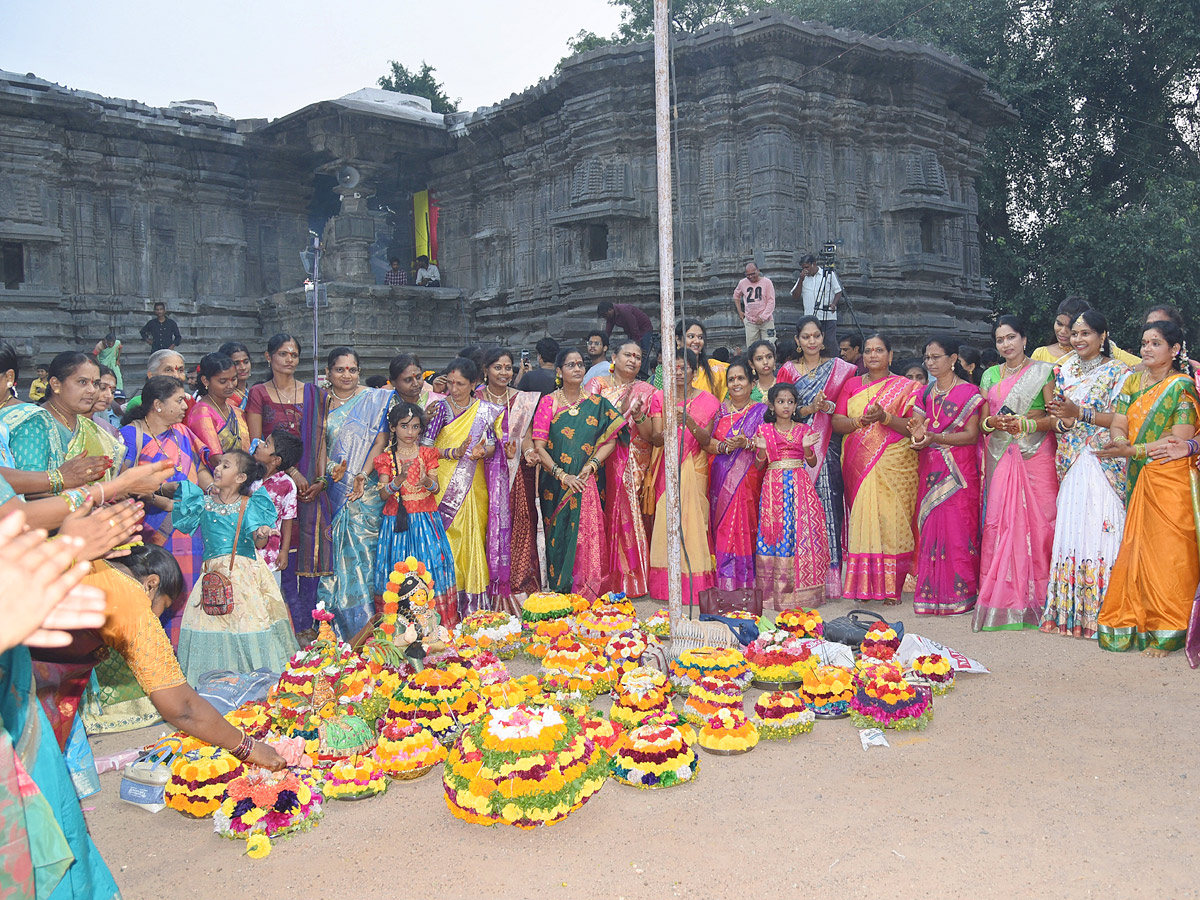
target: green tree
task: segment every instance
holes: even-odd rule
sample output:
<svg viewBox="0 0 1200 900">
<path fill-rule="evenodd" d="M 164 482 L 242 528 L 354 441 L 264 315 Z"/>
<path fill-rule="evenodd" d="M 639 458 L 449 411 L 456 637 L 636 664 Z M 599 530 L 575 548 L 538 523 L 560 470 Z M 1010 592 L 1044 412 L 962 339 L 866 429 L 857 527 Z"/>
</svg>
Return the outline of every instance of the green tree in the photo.
<svg viewBox="0 0 1200 900">
<path fill-rule="evenodd" d="M 382 89 L 423 97 L 430 100 L 433 112 L 443 114 L 456 112 L 461 99 L 451 100 L 445 92 L 444 87 L 434 76 L 435 68 L 423 60 L 418 71 L 410 72 L 404 65 L 394 60 L 390 60 L 391 73 L 380 78 L 377 83 Z"/>
</svg>

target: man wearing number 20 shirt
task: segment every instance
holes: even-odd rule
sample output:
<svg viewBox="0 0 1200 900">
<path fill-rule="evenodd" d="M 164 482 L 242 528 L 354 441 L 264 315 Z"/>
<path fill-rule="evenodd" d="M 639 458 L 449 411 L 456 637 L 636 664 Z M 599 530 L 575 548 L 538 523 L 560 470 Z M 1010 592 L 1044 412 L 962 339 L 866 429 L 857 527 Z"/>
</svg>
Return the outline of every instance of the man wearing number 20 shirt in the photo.
<svg viewBox="0 0 1200 900">
<path fill-rule="evenodd" d="M 747 349 L 755 340 L 768 340 L 773 342 L 776 336 L 774 319 L 775 295 L 773 283 L 759 272 L 755 263 L 751 262 L 746 265 L 744 278 L 738 283 L 733 296 L 735 308 L 744 325 Z"/>
</svg>

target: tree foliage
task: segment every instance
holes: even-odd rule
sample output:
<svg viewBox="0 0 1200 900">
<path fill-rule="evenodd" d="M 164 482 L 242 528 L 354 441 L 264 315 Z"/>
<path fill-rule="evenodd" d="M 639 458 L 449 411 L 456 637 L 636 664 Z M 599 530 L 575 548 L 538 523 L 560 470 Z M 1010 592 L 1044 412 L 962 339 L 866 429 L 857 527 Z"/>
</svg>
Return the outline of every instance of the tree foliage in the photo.
<svg viewBox="0 0 1200 900">
<path fill-rule="evenodd" d="M 459 100 L 451 100 L 445 92 L 444 87 L 434 76 L 435 68 L 423 60 L 418 71 L 409 71 L 404 65 L 392 59 L 389 63 L 392 72 L 380 78 L 377 83 L 382 89 L 423 97 L 431 100 L 432 112 L 444 114 L 458 111 Z"/>
<path fill-rule="evenodd" d="M 980 69 L 1020 116 L 1016 124 L 994 130 L 987 141 L 985 166 L 978 183 L 984 274 L 992 280 L 995 308 L 1025 314 L 1039 334 L 1047 333 L 1054 306 L 1068 294 L 1082 294 L 1108 314 L 1123 341 L 1136 343 L 1135 324 L 1147 304 L 1165 302 L 1180 306 L 1191 323 L 1200 324 L 1200 13 L 1196 0 L 902 0 L 777 0 L 773 3 L 742 3 L 729 0 L 671 0 L 672 28 L 687 32 L 755 10 L 768 9 L 885 38 L 929 43 Z M 652 0 L 610 0 L 623 11 L 613 43 L 645 39 L 652 30 Z"/>
</svg>

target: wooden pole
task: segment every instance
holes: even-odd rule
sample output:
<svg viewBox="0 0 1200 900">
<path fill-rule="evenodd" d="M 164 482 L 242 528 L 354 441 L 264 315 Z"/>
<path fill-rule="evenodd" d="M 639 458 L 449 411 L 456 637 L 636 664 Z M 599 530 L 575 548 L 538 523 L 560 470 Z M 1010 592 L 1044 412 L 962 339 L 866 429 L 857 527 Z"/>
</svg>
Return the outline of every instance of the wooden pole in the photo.
<svg viewBox="0 0 1200 900">
<path fill-rule="evenodd" d="M 664 452 L 665 496 L 657 514 L 666 514 L 668 589 L 668 606 L 672 632 L 676 632 L 683 615 L 680 554 L 679 433 L 675 424 L 676 392 L 674 373 L 675 344 L 674 339 L 675 304 L 674 295 L 673 214 L 672 191 L 669 76 L 669 36 L 668 0 L 654 0 L 654 52 L 657 183 L 657 209 L 659 241 L 660 315 L 664 401 Z"/>
</svg>

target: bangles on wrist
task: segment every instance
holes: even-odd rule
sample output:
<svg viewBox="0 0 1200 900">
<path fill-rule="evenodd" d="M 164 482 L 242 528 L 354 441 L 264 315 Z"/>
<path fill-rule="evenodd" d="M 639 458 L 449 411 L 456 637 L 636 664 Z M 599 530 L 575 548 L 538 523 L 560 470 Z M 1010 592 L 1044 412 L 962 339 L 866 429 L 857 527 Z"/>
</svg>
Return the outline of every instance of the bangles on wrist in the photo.
<svg viewBox="0 0 1200 900">
<path fill-rule="evenodd" d="M 1037 427 L 1036 420 L 1028 417 L 1021 417 L 1020 422 L 1020 434 L 1031 434 L 1035 432 Z"/>
<path fill-rule="evenodd" d="M 992 434 L 996 429 L 994 425 L 989 425 L 988 422 L 992 417 L 988 416 L 982 419 L 980 425 L 981 430 L 986 434 Z"/>
<path fill-rule="evenodd" d="M 1144 460 L 1148 456 L 1146 443 L 1133 444 L 1133 460 Z"/>
<path fill-rule="evenodd" d="M 242 762 L 247 761 L 254 747 L 254 739 L 244 732 L 242 732 L 242 739 L 237 746 L 229 751 L 235 758 Z"/>
<path fill-rule="evenodd" d="M 64 483 L 60 468 L 55 468 L 47 473 L 50 484 L 50 493 L 57 495 L 62 493 L 64 488 Z"/>
<path fill-rule="evenodd" d="M 1080 420 L 1086 424 L 1091 425 L 1095 424 L 1095 410 L 1088 408 L 1084 408 L 1080 410 Z"/>
<path fill-rule="evenodd" d="M 1200 454 L 1200 440 L 1190 439 L 1186 442 L 1188 450 L 1188 456 L 1192 456 Z"/>
</svg>

